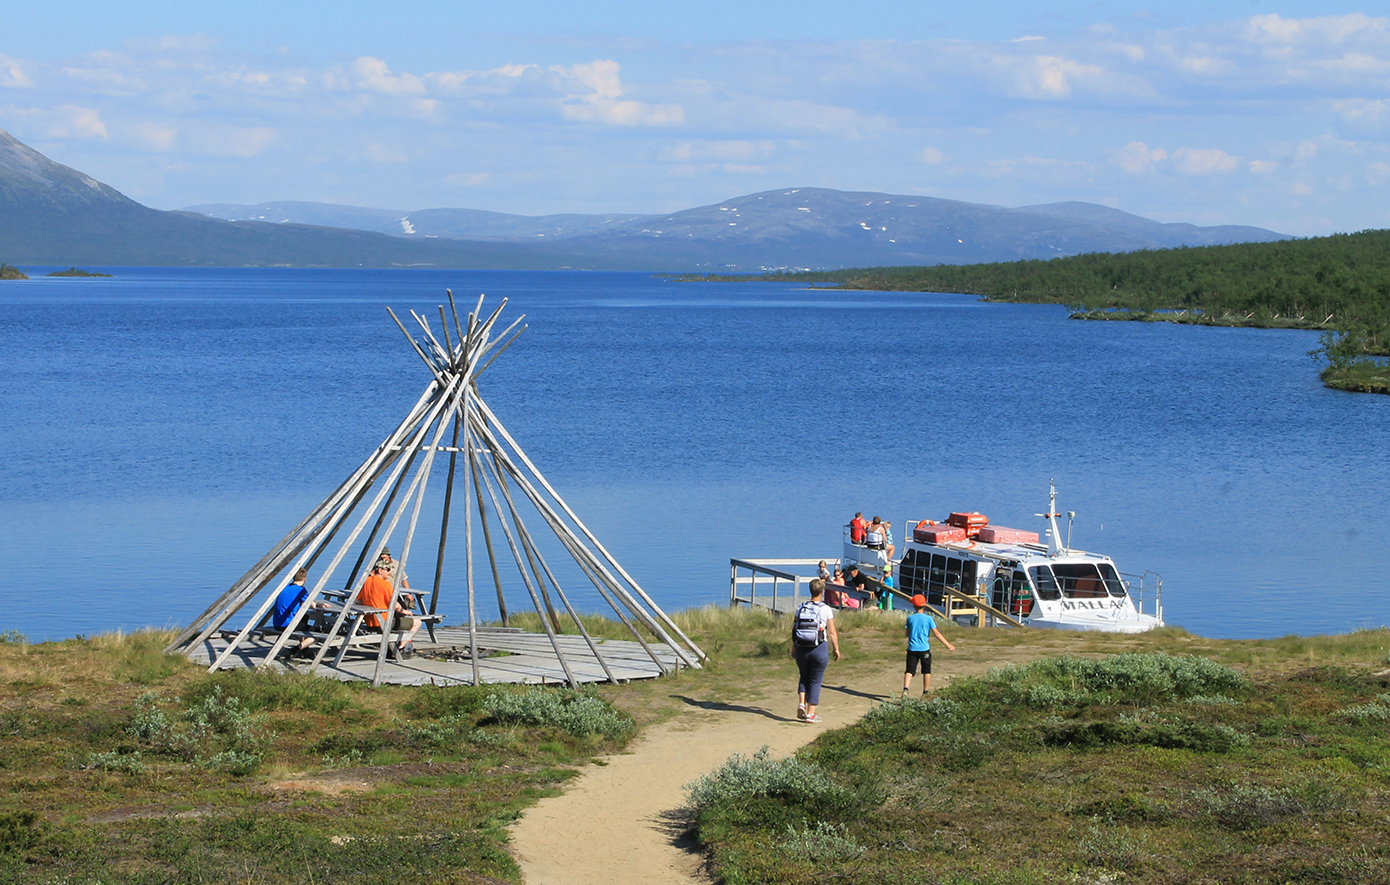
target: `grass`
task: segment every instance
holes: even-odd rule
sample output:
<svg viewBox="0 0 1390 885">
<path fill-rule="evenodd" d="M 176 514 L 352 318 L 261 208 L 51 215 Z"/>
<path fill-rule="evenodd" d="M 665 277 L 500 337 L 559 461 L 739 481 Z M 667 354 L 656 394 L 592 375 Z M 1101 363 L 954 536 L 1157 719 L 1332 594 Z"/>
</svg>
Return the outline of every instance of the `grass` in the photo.
<svg viewBox="0 0 1390 885">
<path fill-rule="evenodd" d="M 944 630 L 978 660 L 1049 660 L 1001 668 L 985 678 L 948 682 L 936 701 L 883 705 L 858 725 L 826 733 L 792 761 L 753 756 L 711 774 L 693 812 L 715 868 L 730 882 L 834 880 L 967 882 L 1100 881 L 1123 874 L 1127 882 L 1251 881 L 1384 882 L 1390 866 L 1383 842 L 1387 813 L 1390 630 L 1241 642 L 1207 640 L 1173 627 L 1134 637 L 948 627 Z M 161 651 L 170 634 L 153 630 L 32 644 L 16 633 L 0 635 L 0 881 L 22 883 L 519 881 L 520 871 L 506 851 L 506 827 L 532 803 L 557 791 L 590 759 L 620 749 L 633 734 L 695 704 L 738 703 L 791 676 L 786 619 L 761 611 L 713 607 L 677 613 L 673 619 L 711 656 L 704 669 L 655 680 L 578 692 L 520 687 L 379 687 L 241 670 L 212 674 Z M 846 612 L 838 617 L 847 665 L 875 672 L 900 668 L 903 615 Z M 595 636 L 630 637 L 622 623 L 585 619 Z"/>
<path fill-rule="evenodd" d="M 1080 882 L 1177 883 L 1390 882 L 1390 738 L 1389 630 L 1365 630 L 1339 637 L 1294 637 L 1255 641 L 1210 641 L 1170 628 L 1140 637 L 1080 637 L 1068 654 L 999 667 L 980 677 L 954 680 L 930 700 L 880 704 L 856 724 L 824 733 L 789 760 L 732 758 L 725 767 L 688 787 L 694 834 L 708 851 L 715 876 L 730 883 L 873 882 Z M 761 772 L 758 767 L 801 773 L 800 779 Z"/>
</svg>

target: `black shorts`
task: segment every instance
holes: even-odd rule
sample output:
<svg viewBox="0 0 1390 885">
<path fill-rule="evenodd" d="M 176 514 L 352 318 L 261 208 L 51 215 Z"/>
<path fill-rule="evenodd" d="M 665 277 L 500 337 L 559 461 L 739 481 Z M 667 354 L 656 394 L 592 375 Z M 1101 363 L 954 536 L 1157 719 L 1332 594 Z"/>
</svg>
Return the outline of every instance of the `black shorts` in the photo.
<svg viewBox="0 0 1390 885">
<path fill-rule="evenodd" d="M 921 670 L 924 675 L 929 675 L 932 671 L 932 660 L 930 650 L 922 651 L 916 651 L 908 650 L 906 656 L 906 660 L 905 673 L 915 675 L 920 661 Z"/>
</svg>

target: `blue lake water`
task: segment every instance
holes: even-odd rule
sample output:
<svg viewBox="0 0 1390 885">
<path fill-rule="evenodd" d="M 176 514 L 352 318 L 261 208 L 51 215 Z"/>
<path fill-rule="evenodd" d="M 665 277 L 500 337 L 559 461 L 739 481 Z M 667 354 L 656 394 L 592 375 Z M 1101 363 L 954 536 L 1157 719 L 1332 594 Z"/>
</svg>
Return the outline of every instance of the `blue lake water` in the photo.
<svg viewBox="0 0 1390 885">
<path fill-rule="evenodd" d="M 1060 510 L 1076 510 L 1073 545 L 1113 555 L 1124 571 L 1161 573 L 1167 621 L 1215 638 L 1329 633 L 1390 624 L 1390 581 L 1383 560 L 1390 534 L 1390 398 L 1326 391 L 1306 353 L 1317 341 L 1311 333 L 1070 321 L 1060 306 L 982 304 L 961 295 L 816 291 L 783 284 L 686 284 L 635 274 L 426 271 L 117 269 L 114 280 L 41 279 L 0 285 L 5 355 L 0 371 L 0 531 L 10 568 L 0 593 L 0 630 L 17 629 L 35 640 L 188 621 L 214 599 L 368 455 L 422 392 L 429 376 L 384 309 L 435 313 L 450 286 L 462 304 L 509 297 L 508 316 L 525 312 L 530 328 L 481 380 L 481 393 L 547 476 L 636 579 L 667 610 L 727 601 L 729 557 L 834 557 L 843 525 L 855 510 L 902 522 L 977 509 L 999 524 L 1040 530 L 1049 478 L 1057 480 Z M 461 579 L 449 578 L 439 610 L 463 616 Z M 597 593 L 569 584 L 582 610 L 602 610 Z"/>
</svg>

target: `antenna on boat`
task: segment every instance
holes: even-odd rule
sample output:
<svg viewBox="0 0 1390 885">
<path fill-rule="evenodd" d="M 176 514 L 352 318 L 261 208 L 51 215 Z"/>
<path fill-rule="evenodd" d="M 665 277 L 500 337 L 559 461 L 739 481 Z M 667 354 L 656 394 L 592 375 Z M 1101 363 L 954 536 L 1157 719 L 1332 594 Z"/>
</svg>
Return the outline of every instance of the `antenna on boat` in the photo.
<svg viewBox="0 0 1390 885">
<path fill-rule="evenodd" d="M 1071 550 L 1070 546 L 1072 531 L 1072 527 L 1075 516 L 1075 511 L 1067 511 L 1068 525 L 1067 542 L 1066 549 L 1069 554 Z"/>
<path fill-rule="evenodd" d="M 1047 519 L 1050 525 L 1049 548 L 1049 555 L 1055 557 L 1062 553 L 1059 528 L 1056 520 L 1061 514 L 1057 513 L 1055 505 L 1056 492 L 1054 480 L 1050 479 L 1049 484 L 1050 491 L 1048 512 L 1034 515 Z M 1070 525 L 1069 523 L 1068 542 L 1068 550 L 1070 542 Z M 1074 512 L 1068 515 L 1074 516 Z"/>
</svg>

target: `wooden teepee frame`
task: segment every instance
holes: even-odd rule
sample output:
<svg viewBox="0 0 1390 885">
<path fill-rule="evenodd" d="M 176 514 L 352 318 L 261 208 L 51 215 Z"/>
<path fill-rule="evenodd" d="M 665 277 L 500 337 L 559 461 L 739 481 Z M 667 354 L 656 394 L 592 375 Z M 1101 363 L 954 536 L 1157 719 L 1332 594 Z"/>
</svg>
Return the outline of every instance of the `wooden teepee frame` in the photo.
<svg viewBox="0 0 1390 885">
<path fill-rule="evenodd" d="M 478 393 L 477 379 L 524 330 L 520 317 L 497 335 L 493 333 L 506 301 L 484 319 L 482 296 L 463 322 L 448 290 L 450 315 L 439 305 L 440 333 L 437 337 L 425 316 L 410 312 L 422 332 L 418 342 L 392 310 L 387 310 L 433 378 L 401 423 L 349 477 L 173 640 L 166 650 L 195 655 L 214 634 L 229 635 L 228 622 L 270 587 L 271 591 L 224 649 L 212 656 L 210 670 L 237 665 L 235 655 L 270 611 L 280 585 L 276 576 L 306 567 L 319 573 L 294 620 L 252 666 L 272 663 L 350 553 L 358 552 L 341 586 L 346 599 L 308 669 L 316 671 L 335 639 L 345 642 L 344 626 L 359 592 L 364 564 L 374 563 L 409 509 L 407 525 L 393 578 L 392 609 L 405 573 L 436 454 L 449 454 L 430 610 L 433 615 L 438 605 L 456 481 L 462 479 L 468 642 L 473 684 L 480 684 L 474 567 L 474 516 L 476 512 L 503 623 L 509 619 L 492 524 L 494 519 L 568 683 L 579 685 L 558 637 L 563 620 L 553 603 L 557 599 L 609 679 L 617 681 L 600 645 L 591 636 L 538 548 L 517 507 L 517 494 L 528 502 L 663 674 L 673 669 L 652 645 L 664 645 L 675 653 L 675 666 L 699 667 L 705 656 L 608 552 L 547 481 Z M 381 684 L 392 633 L 383 629 L 372 684 Z"/>
</svg>

